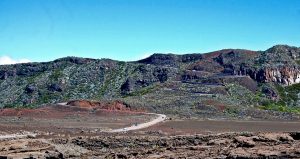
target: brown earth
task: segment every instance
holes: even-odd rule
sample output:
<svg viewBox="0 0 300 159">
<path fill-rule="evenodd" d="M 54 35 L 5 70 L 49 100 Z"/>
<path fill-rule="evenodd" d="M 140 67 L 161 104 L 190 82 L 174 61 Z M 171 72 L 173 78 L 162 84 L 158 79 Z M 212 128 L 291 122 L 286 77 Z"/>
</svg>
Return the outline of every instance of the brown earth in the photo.
<svg viewBox="0 0 300 159">
<path fill-rule="evenodd" d="M 172 119 L 148 128 L 132 132 L 122 133 L 106 133 L 101 130 L 123 128 L 131 125 L 134 123 L 143 123 L 151 120 L 154 116 L 134 111 L 125 105 L 119 102 L 109 102 L 105 104 L 96 102 L 82 101 L 72 101 L 67 105 L 51 105 L 45 106 L 35 109 L 4 109 L 0 111 L 0 158 L 93 158 L 245 158 L 300 158 L 300 123 L 296 121 L 295 122 L 275 121 L 220 121 L 188 119 L 184 120 Z"/>
<path fill-rule="evenodd" d="M 10 108 L 0 109 L 0 116 L 10 116 L 23 117 L 46 118 L 63 118 L 67 116 L 75 114 L 75 113 L 80 114 L 88 114 L 92 113 L 100 115 L 104 115 L 107 113 L 111 112 L 113 113 L 122 115 L 123 114 L 133 114 L 145 112 L 143 110 L 131 109 L 129 106 L 122 102 L 118 101 L 109 101 L 105 102 L 101 101 L 101 102 L 82 100 L 74 100 L 69 102 L 68 101 L 67 105 L 58 104 L 48 105 L 36 108 L 37 109 L 20 108 L 14 109 L 16 108 Z"/>
<path fill-rule="evenodd" d="M 29 157 L 38 158 L 45 158 L 49 157 L 56 158 L 246 158 L 300 158 L 300 124 L 296 122 L 266 121 L 211 121 L 189 120 L 173 120 L 162 123 L 155 126 L 134 132 L 122 133 L 106 133 L 99 131 L 94 126 L 103 127 L 103 124 L 108 123 L 118 127 L 123 127 L 133 121 L 139 119 L 142 123 L 146 116 L 130 115 L 115 115 L 107 113 L 103 120 L 94 122 L 84 120 L 83 116 L 78 116 L 82 120 L 73 121 L 72 118 L 59 119 L 60 125 L 49 119 L 44 120 L 40 119 L 38 121 L 33 118 L 21 118 L 23 122 L 19 123 L 16 118 L 6 116 L 0 118 L 0 136 L 16 134 L 25 134 L 29 132 L 37 134 L 37 136 L 33 136 L 29 135 L 24 138 L 0 139 L 0 156 L 16 158 L 25 158 Z M 52 121 L 52 125 L 47 125 L 44 122 L 48 122 Z M 114 123 L 109 120 L 117 118 Z"/>
<path fill-rule="evenodd" d="M 68 103 L 73 105 L 64 105 L 60 104 L 43 106 L 35 109 L 28 109 L 24 108 L 20 109 L 13 109 L 9 108 L 0 110 L 0 131 L 11 133 L 16 133 L 22 131 L 31 131 L 29 132 L 38 131 L 48 133 L 48 132 L 60 134 L 68 134 L 72 135 L 75 134 L 82 133 L 82 131 L 93 132 L 90 134 L 96 134 L 104 130 L 116 129 L 130 126 L 136 123 L 143 123 L 151 120 L 154 116 L 143 113 L 140 111 L 132 111 L 129 109 L 125 109 L 124 105 L 118 102 L 107 102 L 106 106 L 104 102 L 102 103 L 93 103 L 90 105 L 84 105 L 86 101 L 73 101 Z"/>
<path fill-rule="evenodd" d="M 71 106 L 75 106 L 80 108 L 95 109 L 102 109 L 116 111 L 114 110 L 123 111 L 133 111 L 130 106 L 125 103 L 121 101 L 97 101 L 79 100 L 68 101 L 67 105 Z"/>
<path fill-rule="evenodd" d="M 231 121 L 203 120 L 171 120 L 161 123 L 146 129 L 148 131 L 157 131 L 166 133 L 174 135 L 199 134 L 221 133 L 228 132 L 273 132 L 271 133 L 278 132 L 300 132 L 300 122 L 294 121 L 296 122 L 276 121 Z"/>
<path fill-rule="evenodd" d="M 21 139 L 8 139 L 0 141 L 0 156 L 4 157 L 19 158 L 24 158 L 28 157 L 37 158 L 121 158 L 182 158 L 239 158 L 247 159 L 254 158 L 300 158 L 300 133 L 215 133 L 207 135 L 190 135 L 170 136 L 165 134 L 149 132 L 140 133 L 116 134 L 103 134 L 96 136 L 87 136 L 84 134 L 78 136 L 72 137 L 64 135 L 49 135 L 52 137 L 47 139 L 42 136 L 33 137 L 31 136 Z"/>
</svg>

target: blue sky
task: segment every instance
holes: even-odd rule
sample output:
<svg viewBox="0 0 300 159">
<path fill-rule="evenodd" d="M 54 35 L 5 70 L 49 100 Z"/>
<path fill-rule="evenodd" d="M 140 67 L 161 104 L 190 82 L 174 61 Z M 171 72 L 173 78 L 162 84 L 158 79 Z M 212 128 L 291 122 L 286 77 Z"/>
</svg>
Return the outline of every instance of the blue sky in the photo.
<svg viewBox="0 0 300 159">
<path fill-rule="evenodd" d="M 7 58 L 14 62 L 27 61 L 47 61 L 66 56 L 75 56 L 97 58 L 109 58 L 126 61 L 139 59 L 155 52 L 190 53 L 199 52 L 201 53 L 226 48 L 242 48 L 256 50 L 264 50 L 275 44 L 288 44 L 300 47 L 300 0 L 295 0 L 0 0 L 0 61 Z"/>
</svg>

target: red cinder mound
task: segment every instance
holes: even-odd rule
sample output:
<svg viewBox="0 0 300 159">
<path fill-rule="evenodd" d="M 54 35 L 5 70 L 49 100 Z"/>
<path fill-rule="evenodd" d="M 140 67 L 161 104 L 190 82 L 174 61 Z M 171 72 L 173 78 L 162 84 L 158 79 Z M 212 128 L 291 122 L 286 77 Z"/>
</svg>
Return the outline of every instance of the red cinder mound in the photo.
<svg viewBox="0 0 300 159">
<path fill-rule="evenodd" d="M 85 100 L 72 100 L 74 101 L 70 101 L 66 104 L 68 105 L 71 106 L 74 106 L 82 108 L 93 108 L 97 106 L 95 104 L 97 103 Z"/>
<path fill-rule="evenodd" d="M 75 100 L 68 102 L 67 105 L 72 106 L 81 107 L 79 108 L 98 109 L 114 110 L 125 111 L 129 111 L 131 110 L 130 106 L 129 106 L 123 102 L 119 101 L 109 101 L 111 102 L 103 101 L 96 101 L 78 100 Z"/>
<path fill-rule="evenodd" d="M 74 100 L 69 102 L 68 101 L 67 105 L 52 104 L 32 109 L 24 108 L 10 108 L 0 109 L 0 116 L 7 116 L 24 117 L 45 118 L 49 118 L 62 119 L 68 116 L 71 116 L 75 114 L 84 116 L 88 116 L 92 115 L 90 113 L 94 111 L 95 115 L 99 115 L 104 116 L 110 113 L 121 113 L 117 115 L 119 115 L 133 113 L 137 113 L 144 112 L 144 110 L 132 109 L 130 106 L 125 103 L 121 101 L 98 101 L 78 100 Z"/>
</svg>

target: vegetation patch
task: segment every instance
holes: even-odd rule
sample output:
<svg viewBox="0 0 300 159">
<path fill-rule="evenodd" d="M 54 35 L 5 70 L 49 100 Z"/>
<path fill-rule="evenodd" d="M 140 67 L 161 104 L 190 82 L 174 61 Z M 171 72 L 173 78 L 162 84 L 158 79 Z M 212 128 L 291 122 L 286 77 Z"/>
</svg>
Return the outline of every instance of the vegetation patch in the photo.
<svg viewBox="0 0 300 159">
<path fill-rule="evenodd" d="M 300 114 L 300 107 L 290 107 L 285 105 L 280 102 L 277 102 L 270 101 L 263 103 L 263 105 L 258 107 L 261 109 L 266 110 L 271 110 L 275 111 L 286 112 Z"/>
<path fill-rule="evenodd" d="M 234 117 L 238 116 L 239 112 L 239 109 L 235 107 L 226 107 L 226 110 L 225 108 L 224 113 L 230 115 L 228 116 Z"/>
<path fill-rule="evenodd" d="M 286 106 L 295 106 L 297 105 L 297 101 L 299 100 L 298 94 L 300 93 L 300 83 L 296 84 L 295 84 L 288 86 L 284 87 L 278 84 L 275 85 L 281 99 L 279 102 L 280 104 L 284 104 Z"/>
<path fill-rule="evenodd" d="M 123 97 L 125 98 L 131 96 L 142 96 L 149 93 L 153 92 L 157 86 L 155 85 L 150 85 L 152 86 L 145 87 L 134 92 L 128 94 Z"/>
<path fill-rule="evenodd" d="M 263 95 L 264 94 L 259 93 L 256 95 L 258 100 L 259 100 L 260 106 L 259 104 L 258 108 L 266 110 L 270 110 L 284 112 L 295 113 L 300 114 L 300 108 L 297 104 L 298 99 L 299 101 L 298 95 L 300 91 L 300 84 L 296 84 L 288 86 L 284 86 L 277 84 L 275 84 L 275 87 L 280 97 L 280 100 L 276 101 L 264 98 Z"/>
<path fill-rule="evenodd" d="M 249 106 L 252 105 L 256 105 L 258 101 L 257 96 L 252 92 L 246 88 L 237 84 L 228 84 L 227 86 L 226 84 L 226 89 L 228 92 L 231 98 L 235 100 L 240 101 L 240 105 L 241 104 Z"/>
<path fill-rule="evenodd" d="M 54 81 L 58 81 L 59 78 L 63 76 L 63 73 L 61 69 L 56 69 L 56 71 L 55 69 L 49 77 L 49 79 L 53 80 Z"/>
</svg>

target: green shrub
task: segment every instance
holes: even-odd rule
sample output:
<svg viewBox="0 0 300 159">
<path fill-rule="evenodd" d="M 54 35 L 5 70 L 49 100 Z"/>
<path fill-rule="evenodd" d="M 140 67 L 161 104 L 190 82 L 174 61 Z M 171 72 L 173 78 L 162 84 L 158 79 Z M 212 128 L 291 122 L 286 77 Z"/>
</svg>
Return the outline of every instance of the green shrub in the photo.
<svg viewBox="0 0 300 159">
<path fill-rule="evenodd" d="M 294 107 L 286 106 L 286 104 L 281 102 L 268 101 L 264 101 L 261 106 L 258 107 L 261 109 L 266 110 L 270 110 L 284 112 L 295 113 L 300 114 L 300 107 Z"/>
<path fill-rule="evenodd" d="M 149 93 L 155 90 L 156 86 L 155 85 L 151 85 L 153 86 L 150 86 L 142 88 L 141 89 L 134 92 L 130 93 L 123 97 L 134 96 L 141 96 Z"/>
<path fill-rule="evenodd" d="M 59 78 L 63 76 L 63 74 L 62 70 L 58 69 L 57 69 L 53 71 L 52 73 L 49 77 L 49 79 L 50 79 L 54 81 L 58 81 Z"/>
<path fill-rule="evenodd" d="M 298 95 L 300 92 L 300 82 L 299 84 L 295 84 L 288 86 L 285 87 L 278 84 L 275 85 L 276 90 L 277 88 L 277 92 L 278 92 L 281 99 L 281 100 L 277 103 L 281 105 L 285 105 L 287 106 L 291 105 L 300 99 L 298 99 Z"/>
<path fill-rule="evenodd" d="M 239 111 L 237 108 L 233 107 L 228 107 L 223 111 L 226 113 L 230 115 L 231 116 L 238 116 L 236 115 L 240 112 Z"/>
</svg>

